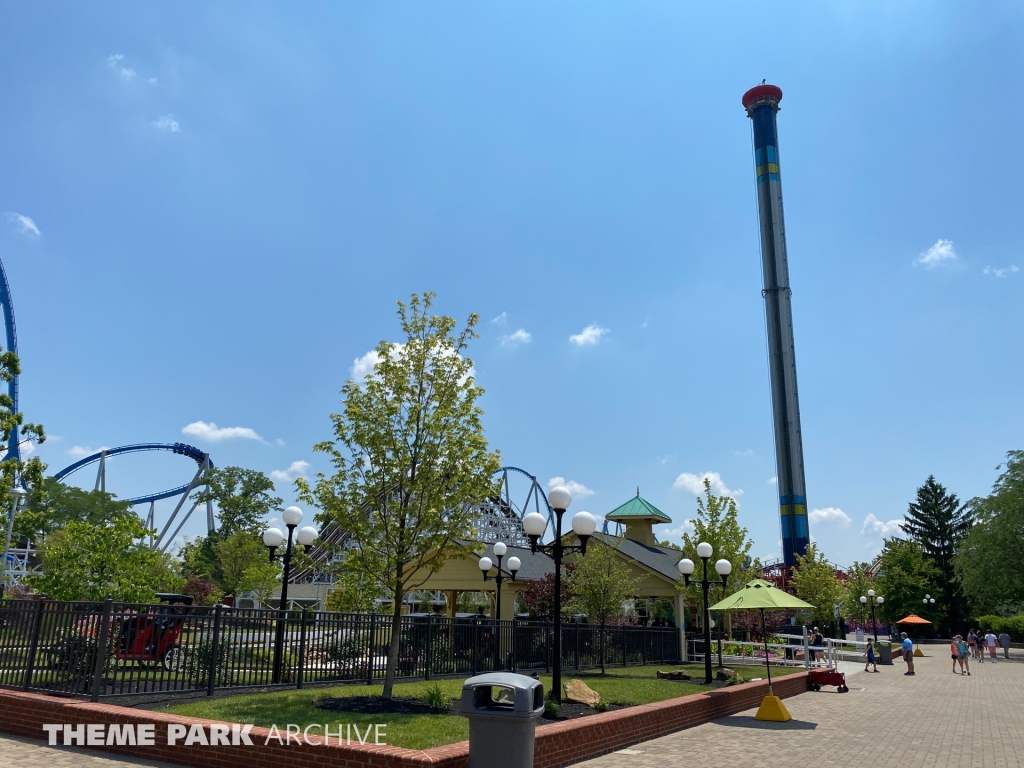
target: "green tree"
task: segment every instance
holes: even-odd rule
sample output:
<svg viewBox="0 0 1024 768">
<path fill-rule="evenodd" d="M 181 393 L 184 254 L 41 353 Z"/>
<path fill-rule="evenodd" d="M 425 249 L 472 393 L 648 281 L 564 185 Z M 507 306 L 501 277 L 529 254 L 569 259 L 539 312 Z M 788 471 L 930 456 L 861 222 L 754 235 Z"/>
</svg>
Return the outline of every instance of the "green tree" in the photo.
<svg viewBox="0 0 1024 768">
<path fill-rule="evenodd" d="M 693 534 L 683 533 L 682 555 L 696 563 L 694 578 L 701 580 L 703 564 L 696 551 L 697 545 L 703 541 L 712 545 L 713 553 L 709 566 L 709 579 L 714 580 L 719 578 L 713 566 L 718 559 L 727 559 L 733 567 L 724 595 L 730 594 L 745 586 L 748 581 L 756 576 L 755 570 L 758 565 L 749 555 L 753 542 L 748 536 L 748 530 L 738 523 L 738 512 L 735 500 L 728 496 L 717 496 L 712 493 L 710 479 L 704 478 L 705 497 L 697 497 L 697 515 L 692 521 L 694 528 Z M 699 587 L 691 585 L 689 594 L 692 598 L 700 595 Z"/>
<path fill-rule="evenodd" d="M 152 602 L 157 591 L 177 588 L 179 576 L 168 569 L 168 563 L 160 553 L 146 546 L 143 539 L 148 533 L 141 521 L 136 516 L 124 516 L 103 525 L 73 521 L 46 536 L 39 548 L 44 574 L 28 578 L 31 587 L 51 598 L 63 600 L 102 600 L 109 596 L 114 600 L 130 602 Z"/>
<path fill-rule="evenodd" d="M 233 466 L 224 468 L 211 468 L 204 471 L 203 482 L 207 484 L 192 495 L 192 501 L 200 503 L 214 502 L 217 506 L 218 532 L 223 539 L 229 537 L 237 531 L 245 531 L 254 535 L 260 535 L 267 519 L 281 507 L 282 499 L 274 495 L 275 485 L 263 472 Z"/>
<path fill-rule="evenodd" d="M 99 490 L 87 491 L 60 482 L 48 476 L 37 486 L 30 488 L 25 506 L 16 516 L 14 529 L 17 540 L 40 541 L 50 533 L 65 526 L 71 522 L 83 522 L 95 525 L 104 525 L 118 518 L 135 515 L 129 502 L 117 500 L 113 495 Z"/>
<path fill-rule="evenodd" d="M 30 489 L 40 488 L 43 484 L 43 478 L 46 467 L 37 456 L 27 460 L 17 459 L 6 457 L 0 460 L 0 503 L 4 510 L 10 510 L 14 500 L 10 491 L 18 483 Z M 46 440 L 43 425 L 25 422 L 23 413 L 14 411 L 14 403 L 5 386 L 0 392 L 0 444 L 5 449 L 10 443 L 14 430 L 19 428 L 19 448 L 31 443 L 43 444 Z M 0 349 L 0 382 L 6 384 L 11 382 L 21 371 L 20 361 L 16 353 Z M 6 529 L 1 535 L 6 536 Z"/>
<path fill-rule="evenodd" d="M 909 538 L 917 542 L 939 571 L 939 578 L 934 595 L 945 609 L 947 624 L 945 628 L 948 634 L 960 627 L 967 618 L 966 602 L 956 580 L 954 563 L 960 544 L 971 528 L 971 517 L 967 504 L 961 505 L 956 495 L 950 493 L 930 475 L 925 483 L 917 489 L 916 500 L 909 505 L 903 528 Z"/>
<path fill-rule="evenodd" d="M 856 561 L 847 569 L 845 587 L 842 603 L 843 616 L 847 618 L 857 617 L 862 624 L 870 618 L 870 613 L 868 608 L 860 603 L 860 596 L 868 597 L 868 590 L 873 589 L 877 591 L 877 587 L 874 576 L 870 573 L 870 565 L 863 562 Z"/>
<path fill-rule="evenodd" d="M 958 580 L 974 613 L 997 613 L 1006 617 L 1018 612 L 1024 607 L 1024 569 L 1020 568 L 1024 560 L 1024 451 L 1010 451 L 1006 463 L 996 468 L 1003 470 L 994 484 L 991 494 L 985 497 L 972 499 L 968 506 L 975 523 L 961 544 L 954 565 Z"/>
<path fill-rule="evenodd" d="M 342 569 L 339 572 L 334 588 L 329 594 L 326 603 L 327 609 L 332 611 L 369 613 L 373 612 L 377 600 L 384 595 L 385 589 L 379 578 L 356 568 Z"/>
<path fill-rule="evenodd" d="M 233 534 L 218 542 L 215 548 L 221 579 L 220 586 L 226 594 L 238 596 L 246 592 L 256 592 L 263 602 L 265 596 L 271 594 L 280 582 L 281 568 L 277 560 L 270 562 L 266 548 L 260 539 L 244 530 L 236 530 Z"/>
<path fill-rule="evenodd" d="M 376 349 L 374 372 L 364 382 L 348 381 L 343 388 L 343 412 L 332 415 L 335 438 L 315 447 L 330 456 L 336 472 L 330 477 L 319 474 L 314 487 L 299 479 L 300 497 L 322 510 L 321 522 L 334 521 L 351 536 L 352 546 L 346 557 L 345 565 L 382 579 L 393 602 L 392 628 L 383 696 L 391 699 L 399 649 L 402 603 L 407 592 L 418 587 L 460 548 L 457 539 L 470 538 L 475 520 L 472 505 L 495 492 L 492 478 L 500 465 L 499 456 L 488 449 L 481 421 L 482 411 L 477 403 L 484 390 L 474 382 L 472 362 L 464 356 L 479 316 L 471 315 L 463 331 L 456 333 L 454 319 L 430 314 L 434 294 L 413 295 L 408 305 L 398 301 L 398 314 L 405 339 L 400 345 L 382 340 Z"/>
<path fill-rule="evenodd" d="M 796 596 L 814 606 L 812 616 L 814 623 L 822 627 L 829 626 L 834 627 L 833 637 L 838 636 L 838 628 L 835 623 L 834 606 L 843 604 L 847 594 L 843 584 L 837 576 L 835 566 L 826 560 L 823 554 L 815 543 L 808 543 L 805 555 L 796 555 L 796 563 L 790 582 Z"/>
<path fill-rule="evenodd" d="M 938 604 L 924 608 L 922 601 L 926 594 L 935 594 L 941 577 L 938 569 L 916 541 L 891 538 L 885 540 L 880 558 L 880 565 L 877 592 L 884 596 L 884 603 L 878 611 L 880 618 L 892 623 L 913 613 L 931 621 L 937 628 L 944 618 L 944 607 Z"/>
<path fill-rule="evenodd" d="M 585 556 L 576 558 L 569 588 L 571 596 L 571 609 L 587 615 L 591 623 L 598 623 L 601 628 L 599 649 L 601 672 L 605 673 L 604 641 L 605 637 L 605 628 L 609 620 L 618 617 L 622 612 L 624 603 L 635 595 L 635 590 L 640 580 L 617 553 L 617 546 L 597 539 L 593 539 Z"/>
</svg>

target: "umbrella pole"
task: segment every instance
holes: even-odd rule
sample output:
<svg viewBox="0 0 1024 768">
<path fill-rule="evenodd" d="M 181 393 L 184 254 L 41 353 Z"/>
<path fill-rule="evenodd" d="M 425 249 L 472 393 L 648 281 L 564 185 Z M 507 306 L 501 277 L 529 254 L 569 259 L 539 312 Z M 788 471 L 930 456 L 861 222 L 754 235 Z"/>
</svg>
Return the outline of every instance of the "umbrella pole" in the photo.
<svg viewBox="0 0 1024 768">
<path fill-rule="evenodd" d="M 765 622 L 764 609 L 760 608 L 762 627 L 762 632 L 766 654 L 766 665 L 769 688 L 770 694 L 772 691 L 769 656 L 769 648 L 767 638 Z"/>
</svg>

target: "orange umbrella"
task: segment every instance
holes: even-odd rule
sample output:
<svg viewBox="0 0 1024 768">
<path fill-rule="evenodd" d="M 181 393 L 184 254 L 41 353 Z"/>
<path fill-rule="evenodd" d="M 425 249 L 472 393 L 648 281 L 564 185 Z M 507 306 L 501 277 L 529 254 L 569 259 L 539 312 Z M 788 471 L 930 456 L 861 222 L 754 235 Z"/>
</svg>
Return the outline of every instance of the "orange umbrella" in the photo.
<svg viewBox="0 0 1024 768">
<path fill-rule="evenodd" d="M 922 618 L 914 614 L 910 614 L 910 615 L 896 622 L 898 624 L 931 624 L 932 622 L 928 620 Z"/>
</svg>

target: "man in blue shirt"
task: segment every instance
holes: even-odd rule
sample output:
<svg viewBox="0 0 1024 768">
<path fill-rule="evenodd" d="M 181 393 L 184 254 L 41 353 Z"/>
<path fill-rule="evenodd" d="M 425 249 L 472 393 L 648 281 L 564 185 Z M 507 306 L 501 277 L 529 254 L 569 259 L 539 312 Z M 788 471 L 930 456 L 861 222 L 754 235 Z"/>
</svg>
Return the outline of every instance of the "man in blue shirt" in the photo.
<svg viewBox="0 0 1024 768">
<path fill-rule="evenodd" d="M 902 632 L 901 636 L 903 639 L 901 648 L 904 659 L 907 665 L 908 670 L 904 675 L 915 675 L 914 667 L 913 644 L 906 632 Z"/>
</svg>

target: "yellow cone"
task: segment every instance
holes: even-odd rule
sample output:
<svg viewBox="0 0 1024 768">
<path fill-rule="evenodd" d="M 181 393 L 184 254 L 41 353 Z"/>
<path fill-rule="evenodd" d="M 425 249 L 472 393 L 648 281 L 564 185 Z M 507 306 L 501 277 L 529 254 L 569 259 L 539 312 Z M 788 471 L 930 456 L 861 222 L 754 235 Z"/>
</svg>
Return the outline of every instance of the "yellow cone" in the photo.
<svg viewBox="0 0 1024 768">
<path fill-rule="evenodd" d="M 913 654 L 914 657 L 924 657 L 924 655 L 920 648 L 916 648 Z"/>
<path fill-rule="evenodd" d="M 763 699 L 754 718 L 758 720 L 784 722 L 791 720 L 792 718 L 790 714 L 783 704 L 780 698 L 772 693 L 768 693 Z"/>
</svg>

